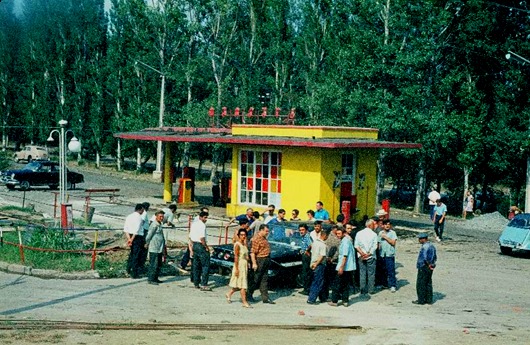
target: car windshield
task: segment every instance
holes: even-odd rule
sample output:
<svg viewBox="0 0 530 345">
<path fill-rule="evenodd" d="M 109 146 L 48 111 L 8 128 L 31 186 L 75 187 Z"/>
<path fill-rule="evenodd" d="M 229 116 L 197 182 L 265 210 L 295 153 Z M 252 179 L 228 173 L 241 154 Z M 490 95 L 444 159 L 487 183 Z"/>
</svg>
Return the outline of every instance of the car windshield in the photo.
<svg viewBox="0 0 530 345">
<path fill-rule="evenodd" d="M 36 162 L 31 162 L 25 165 L 23 169 L 24 170 L 38 171 L 40 169 L 41 165 L 40 163 Z"/>
<path fill-rule="evenodd" d="M 513 219 L 512 219 L 508 225 L 508 226 L 513 227 L 526 229 L 530 228 L 530 218 L 517 217 Z"/>
<path fill-rule="evenodd" d="M 313 224 L 307 224 L 303 222 L 284 222 L 280 223 L 268 224 L 270 234 L 268 238 L 270 242 L 279 242 L 289 244 L 293 246 L 301 246 L 301 236 L 298 228 L 300 224 L 306 224 L 308 227 L 308 231 L 311 232 L 314 226 Z M 327 229 L 331 227 L 327 224 L 323 224 L 323 228 Z"/>
</svg>

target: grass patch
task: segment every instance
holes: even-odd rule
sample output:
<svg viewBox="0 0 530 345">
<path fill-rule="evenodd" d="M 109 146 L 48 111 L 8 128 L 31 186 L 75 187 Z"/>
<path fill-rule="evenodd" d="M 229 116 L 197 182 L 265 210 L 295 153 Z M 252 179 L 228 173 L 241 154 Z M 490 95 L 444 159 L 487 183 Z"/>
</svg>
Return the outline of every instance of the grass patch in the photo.
<svg viewBox="0 0 530 345">
<path fill-rule="evenodd" d="M 33 209 L 32 208 L 24 207 L 10 205 L 0 206 L 0 211 L 16 211 L 26 213 L 33 213 Z"/>
<path fill-rule="evenodd" d="M 25 249 L 24 254 L 25 260 L 24 265 L 38 269 L 47 269 L 65 272 L 87 271 L 91 269 L 91 263 L 92 257 L 91 253 L 67 253 L 45 252 Z M 62 231 L 58 230 L 48 230 L 46 231 L 42 230 L 33 231 L 31 235 L 25 231 L 23 243 L 26 245 L 38 248 L 57 249 L 70 249 L 74 250 L 85 249 L 92 249 L 85 245 L 73 235 L 64 235 Z M 99 254 L 96 259 L 95 268 L 101 277 L 106 278 L 126 277 L 125 264 L 128 256 L 128 252 L 124 251 L 123 252 Z M 0 261 L 9 263 L 22 264 L 18 247 L 4 243 L 0 250 Z M 18 234 L 15 232 L 4 233 L 4 241 L 14 243 L 18 243 Z"/>
<path fill-rule="evenodd" d="M 189 336 L 190 339 L 195 340 L 204 340 L 207 338 L 204 336 L 200 335 L 197 335 L 193 336 Z"/>
</svg>

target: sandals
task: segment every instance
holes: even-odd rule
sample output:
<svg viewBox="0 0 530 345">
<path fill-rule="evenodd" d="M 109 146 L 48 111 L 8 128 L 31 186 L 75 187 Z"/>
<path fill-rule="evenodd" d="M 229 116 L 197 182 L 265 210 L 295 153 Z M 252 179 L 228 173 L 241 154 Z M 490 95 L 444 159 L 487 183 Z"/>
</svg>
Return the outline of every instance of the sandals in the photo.
<svg viewBox="0 0 530 345">
<path fill-rule="evenodd" d="M 226 293 L 225 297 L 228 304 L 231 304 L 232 302 L 229 295 L 227 294 Z"/>
<path fill-rule="evenodd" d="M 245 304 L 246 303 L 242 304 L 242 307 L 247 308 L 254 308 L 249 304 L 247 303 Z"/>
</svg>

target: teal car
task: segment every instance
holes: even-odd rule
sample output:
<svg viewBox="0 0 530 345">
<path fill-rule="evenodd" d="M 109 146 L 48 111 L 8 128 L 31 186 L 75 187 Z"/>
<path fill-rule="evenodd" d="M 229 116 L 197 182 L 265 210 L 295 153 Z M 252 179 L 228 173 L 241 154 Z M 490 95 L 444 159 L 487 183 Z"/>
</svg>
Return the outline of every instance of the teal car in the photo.
<svg viewBox="0 0 530 345">
<path fill-rule="evenodd" d="M 498 241 L 500 246 L 500 250 L 502 254 L 508 255 L 512 253 L 512 250 L 530 251 L 530 213 L 524 213 L 516 216 L 510 221 L 501 234 Z"/>
</svg>

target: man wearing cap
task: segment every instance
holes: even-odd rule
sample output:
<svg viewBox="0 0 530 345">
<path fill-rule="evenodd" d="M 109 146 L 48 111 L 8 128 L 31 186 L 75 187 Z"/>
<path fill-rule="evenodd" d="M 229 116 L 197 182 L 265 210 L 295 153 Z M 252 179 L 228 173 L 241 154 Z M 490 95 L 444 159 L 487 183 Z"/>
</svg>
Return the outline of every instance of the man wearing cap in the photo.
<svg viewBox="0 0 530 345">
<path fill-rule="evenodd" d="M 377 241 L 377 235 L 374 231 L 377 223 L 372 219 L 370 219 L 365 222 L 366 228 L 357 233 L 355 240 L 355 249 L 357 253 L 359 261 L 360 286 L 361 294 L 364 295 L 374 293 L 375 281 L 376 252 L 378 244 Z"/>
<path fill-rule="evenodd" d="M 418 256 L 417 265 L 418 272 L 417 277 L 416 287 L 418 299 L 411 303 L 421 305 L 428 304 L 433 304 L 433 296 L 432 277 L 433 271 L 436 266 L 437 256 L 435 246 L 430 242 L 429 242 L 427 233 L 420 233 L 418 236 L 418 241 L 422 245 Z"/>
</svg>

